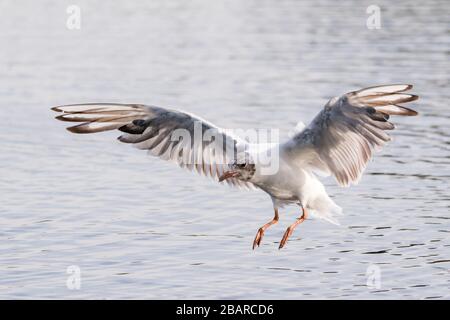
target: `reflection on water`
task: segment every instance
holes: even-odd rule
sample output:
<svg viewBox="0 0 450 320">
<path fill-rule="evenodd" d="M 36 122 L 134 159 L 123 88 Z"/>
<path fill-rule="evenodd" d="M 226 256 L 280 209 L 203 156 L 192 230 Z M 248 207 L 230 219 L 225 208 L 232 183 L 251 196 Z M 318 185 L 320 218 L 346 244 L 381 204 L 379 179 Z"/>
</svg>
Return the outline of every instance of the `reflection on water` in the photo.
<svg viewBox="0 0 450 320">
<path fill-rule="evenodd" d="M 335 2 L 244 1 L 210 2 L 124 2 L 110 6 L 100 1 L 78 1 L 82 11 L 82 30 L 70 31 L 65 28 L 65 4 L 50 0 L 28 2 L 27 6 L 5 0 L 0 11 L 1 43 L 0 59 L 3 76 L 0 80 L 1 125 L 0 182 L 0 298 L 352 298 L 449 298 L 450 276 L 450 192 L 449 66 L 448 1 L 431 1 L 417 5 L 407 1 L 378 3 L 382 8 L 382 29 L 369 31 L 365 26 L 367 3 L 353 1 Z M 329 97 L 369 85 L 401 82 L 413 83 L 421 99 L 416 104 L 420 117 L 398 119 L 393 142 L 370 164 L 360 185 L 349 189 L 337 188 L 332 180 L 326 180 L 328 190 L 345 212 L 340 228 L 314 219 L 300 226 L 284 250 L 277 250 L 279 239 L 298 213 L 294 207 L 283 209 L 280 223 L 268 230 L 259 250 L 250 250 L 257 228 L 272 216 L 271 202 L 263 192 L 243 192 L 219 185 L 186 172 L 115 141 L 116 133 L 81 136 L 69 135 L 54 118 L 48 107 L 61 104 L 92 101 L 137 102 L 184 108 L 226 128 L 279 127 L 285 137 L 300 119 L 308 123 Z M 73 265 L 81 267 L 81 290 L 68 290 L 66 267 Z M 377 265 L 381 275 L 379 288 L 367 287 L 367 269 Z"/>
</svg>

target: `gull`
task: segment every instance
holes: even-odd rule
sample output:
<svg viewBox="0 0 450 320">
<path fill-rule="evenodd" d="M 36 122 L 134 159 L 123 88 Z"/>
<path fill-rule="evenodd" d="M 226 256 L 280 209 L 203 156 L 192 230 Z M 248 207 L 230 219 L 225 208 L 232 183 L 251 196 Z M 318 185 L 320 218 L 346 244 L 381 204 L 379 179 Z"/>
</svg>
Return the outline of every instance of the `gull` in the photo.
<svg viewBox="0 0 450 320">
<path fill-rule="evenodd" d="M 385 131 L 394 129 L 394 125 L 389 121 L 390 115 L 415 116 L 418 112 L 400 105 L 418 99 L 417 95 L 404 93 L 413 87 L 408 84 L 394 84 L 369 87 L 331 98 L 308 126 L 303 126 L 285 142 L 273 144 L 261 149 L 255 144 L 190 113 L 178 110 L 140 104 L 95 103 L 65 105 L 51 108 L 61 114 L 55 118 L 59 120 L 80 123 L 66 128 L 71 132 L 79 134 L 93 133 L 118 129 L 123 133 L 118 140 L 148 151 L 151 155 L 174 162 L 181 166 L 217 180 L 237 187 L 262 190 L 269 194 L 272 200 L 274 211 L 273 219 L 259 228 L 253 243 L 253 249 L 259 247 L 266 230 L 279 221 L 279 209 L 291 203 L 299 207 L 300 215 L 287 229 L 279 244 L 279 249 L 283 248 L 296 227 L 307 219 L 310 212 L 316 217 L 338 224 L 336 216 L 341 214 L 342 210 L 329 196 L 319 178 L 323 176 L 333 176 L 339 185 L 344 187 L 358 183 L 373 153 L 381 149 L 391 138 Z M 268 151 L 277 155 L 277 169 L 270 173 L 264 172 L 265 165 L 259 160 L 262 153 Z M 209 132 L 209 139 L 195 133 L 198 128 L 202 133 Z M 185 133 L 183 139 L 173 137 Z"/>
</svg>

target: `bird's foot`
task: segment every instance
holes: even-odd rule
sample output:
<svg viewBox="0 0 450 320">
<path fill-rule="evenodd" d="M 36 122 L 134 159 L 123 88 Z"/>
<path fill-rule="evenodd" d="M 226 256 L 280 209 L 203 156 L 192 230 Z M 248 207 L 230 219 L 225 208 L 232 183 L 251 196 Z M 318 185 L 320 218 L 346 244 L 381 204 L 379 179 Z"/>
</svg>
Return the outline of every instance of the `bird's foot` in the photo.
<svg viewBox="0 0 450 320">
<path fill-rule="evenodd" d="M 285 245 L 288 239 L 291 235 L 293 231 L 294 228 L 289 227 L 284 234 L 284 235 L 281 241 L 280 242 L 279 249 L 282 249 Z"/>
<path fill-rule="evenodd" d="M 255 237 L 253 244 L 253 251 L 257 246 L 259 247 L 261 243 L 261 241 L 264 235 L 264 231 L 266 231 L 261 227 L 258 231 Z"/>
</svg>

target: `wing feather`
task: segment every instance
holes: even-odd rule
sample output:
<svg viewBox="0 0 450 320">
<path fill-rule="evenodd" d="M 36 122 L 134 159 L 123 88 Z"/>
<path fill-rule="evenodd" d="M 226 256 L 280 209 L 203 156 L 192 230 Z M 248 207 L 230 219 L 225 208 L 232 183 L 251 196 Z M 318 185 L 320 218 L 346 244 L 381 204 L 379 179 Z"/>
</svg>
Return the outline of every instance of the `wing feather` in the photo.
<svg viewBox="0 0 450 320">
<path fill-rule="evenodd" d="M 80 123 L 67 128 L 70 132 L 83 134 L 114 130 L 118 129 L 124 133 L 117 138 L 122 142 L 131 144 L 140 149 L 147 150 L 150 154 L 176 163 L 181 167 L 196 171 L 200 174 L 211 177 L 216 180 L 227 168 L 229 163 L 237 156 L 236 152 L 247 148 L 247 142 L 226 132 L 222 129 L 194 115 L 185 112 L 158 107 L 138 104 L 127 104 L 89 103 L 54 107 L 52 110 L 63 113 L 55 118 L 62 121 Z M 250 189 L 255 188 L 253 184 L 232 178 L 225 181 L 231 185 Z M 210 131 L 214 137 L 211 141 L 203 141 L 203 135 L 206 131 Z M 174 134 L 183 129 L 186 136 L 178 137 Z M 200 128 L 201 132 L 198 137 L 194 134 L 195 128 Z"/>
<path fill-rule="evenodd" d="M 371 87 L 348 93 L 336 98 L 331 99 L 314 119 L 309 126 L 294 136 L 282 146 L 282 151 L 296 164 L 303 167 L 308 167 L 312 170 L 324 171 L 334 176 L 340 185 L 345 186 L 358 183 L 362 174 L 374 152 L 382 148 L 392 138 L 384 131 L 394 129 L 394 125 L 389 120 L 390 115 L 413 116 L 418 114 L 416 111 L 399 105 L 398 104 L 417 100 L 419 96 L 403 93 L 413 87 L 408 84 L 396 84 L 381 86 Z"/>
</svg>

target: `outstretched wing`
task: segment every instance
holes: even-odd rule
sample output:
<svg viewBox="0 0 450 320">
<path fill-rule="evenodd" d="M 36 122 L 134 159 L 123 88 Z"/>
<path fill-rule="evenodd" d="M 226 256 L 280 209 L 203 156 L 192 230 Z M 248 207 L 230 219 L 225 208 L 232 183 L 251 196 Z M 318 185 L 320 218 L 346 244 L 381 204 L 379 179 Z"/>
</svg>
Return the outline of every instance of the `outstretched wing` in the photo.
<svg viewBox="0 0 450 320">
<path fill-rule="evenodd" d="M 235 158 L 238 153 L 246 150 L 247 146 L 246 142 L 202 119 L 193 115 L 180 111 L 167 109 L 159 107 L 135 104 L 123 104 L 94 103 L 59 106 L 51 109 L 63 113 L 55 118 L 64 121 L 81 123 L 67 128 L 71 132 L 80 134 L 100 132 L 117 129 L 125 133 L 117 138 L 122 142 L 132 144 L 140 149 L 149 150 L 150 154 L 157 156 L 165 160 L 170 160 L 185 168 L 194 169 L 199 173 L 217 180 L 227 169 L 228 163 Z M 226 180 L 231 185 L 249 188 L 253 187 L 252 183 L 247 183 L 240 180 L 231 178 Z"/>
<path fill-rule="evenodd" d="M 294 162 L 318 171 L 332 174 L 340 185 L 347 186 L 352 183 L 357 184 L 364 170 L 374 151 L 380 149 L 386 142 L 390 141 L 390 136 L 384 131 L 394 129 L 394 125 L 388 121 L 390 115 L 411 116 L 417 115 L 417 111 L 398 105 L 415 100 L 419 97 L 411 94 L 403 93 L 412 88 L 413 85 L 397 84 L 371 87 L 348 93 L 330 100 L 324 108 L 304 130 L 294 136 L 282 146 L 282 151 Z"/>
</svg>

